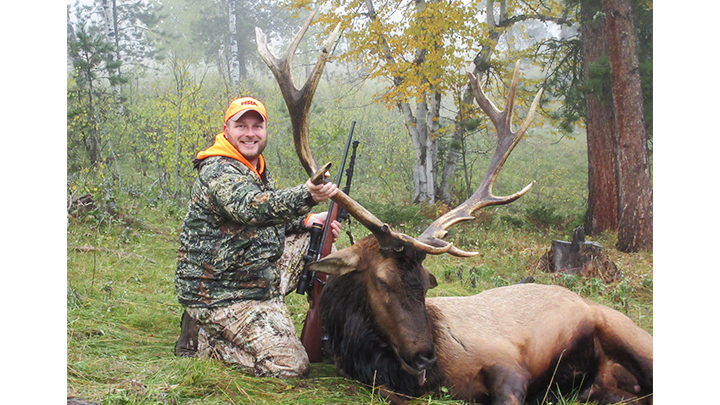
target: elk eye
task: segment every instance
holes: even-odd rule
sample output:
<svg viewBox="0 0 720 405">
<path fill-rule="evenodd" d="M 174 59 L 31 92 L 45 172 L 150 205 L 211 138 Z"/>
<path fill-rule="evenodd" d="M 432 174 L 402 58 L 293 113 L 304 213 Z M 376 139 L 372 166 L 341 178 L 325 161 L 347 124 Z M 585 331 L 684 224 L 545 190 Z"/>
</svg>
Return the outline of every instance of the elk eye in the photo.
<svg viewBox="0 0 720 405">
<path fill-rule="evenodd" d="M 389 288 L 387 283 L 383 280 L 378 278 L 377 280 L 380 287 L 387 291 Z"/>
</svg>

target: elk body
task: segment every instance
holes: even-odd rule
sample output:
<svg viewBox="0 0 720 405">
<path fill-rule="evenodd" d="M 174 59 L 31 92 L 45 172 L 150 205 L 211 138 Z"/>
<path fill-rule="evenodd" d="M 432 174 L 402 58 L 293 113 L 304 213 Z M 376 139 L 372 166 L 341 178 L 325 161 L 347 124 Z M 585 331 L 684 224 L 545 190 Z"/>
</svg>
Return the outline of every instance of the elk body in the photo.
<svg viewBox="0 0 720 405">
<path fill-rule="evenodd" d="M 312 266 L 317 270 L 337 274 L 328 281 L 320 305 L 323 325 L 328 335 L 328 346 L 336 364 L 344 374 L 367 384 L 384 385 L 397 392 L 413 396 L 447 387 L 455 398 L 481 403 L 512 404 L 535 403 L 547 396 L 578 394 L 578 399 L 606 404 L 652 394 L 652 337 L 621 313 L 585 299 L 559 286 L 524 284 L 491 289 L 470 297 L 425 297 L 426 290 L 436 285 L 434 277 L 421 265 L 425 255 L 409 245 L 401 252 L 381 250 L 372 235 L 349 248 L 339 251 Z"/>
<path fill-rule="evenodd" d="M 612 404 L 624 399 L 652 402 L 652 337 L 619 312 L 584 299 L 562 287 L 527 284 L 492 289 L 470 297 L 426 297 L 427 290 L 437 285 L 435 278 L 423 265 L 426 255 L 450 254 L 464 258 L 478 253 L 465 251 L 444 240 L 448 228 L 456 223 L 474 219 L 473 213 L 483 207 L 511 203 L 526 193 L 534 182 L 515 194 L 500 197 L 492 194 L 493 185 L 504 163 L 529 126 L 542 93 L 538 92 L 521 126 L 515 132 L 510 128 L 519 74 L 517 63 L 504 109 L 500 110 L 485 96 L 477 78 L 469 74 L 476 101 L 497 129 L 497 147 L 483 180 L 470 198 L 436 220 L 417 238 L 395 231 L 340 190 L 332 199 L 373 233 L 350 247 L 336 252 L 310 265 L 312 270 L 331 274 L 320 302 L 322 321 L 336 365 L 346 374 L 367 384 L 382 384 L 405 395 L 414 395 L 447 386 L 455 397 L 483 403 L 502 404 L 519 404 L 541 400 L 547 395 L 579 393 L 580 399 Z M 256 28 L 258 51 L 277 79 L 291 117 L 295 147 L 302 165 L 315 181 L 321 181 L 329 164 L 319 170 L 309 148 L 308 111 L 323 68 L 339 30 L 339 24 L 325 43 L 320 56 L 305 85 L 299 90 L 294 85 L 291 70 L 293 54 L 313 17 L 313 13 L 296 35 L 285 56 L 281 60 L 271 53 L 261 30 Z"/>
</svg>

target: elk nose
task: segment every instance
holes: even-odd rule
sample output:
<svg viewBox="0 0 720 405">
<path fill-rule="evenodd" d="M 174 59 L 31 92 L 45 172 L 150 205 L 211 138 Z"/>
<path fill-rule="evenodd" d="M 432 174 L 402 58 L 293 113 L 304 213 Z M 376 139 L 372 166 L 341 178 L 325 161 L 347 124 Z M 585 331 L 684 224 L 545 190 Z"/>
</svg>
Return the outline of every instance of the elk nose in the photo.
<svg viewBox="0 0 720 405">
<path fill-rule="evenodd" d="M 418 353 L 415 357 L 414 361 L 415 363 L 415 368 L 419 370 L 426 370 L 430 368 L 436 361 L 436 356 L 434 348 L 433 350 L 430 350 Z"/>
</svg>

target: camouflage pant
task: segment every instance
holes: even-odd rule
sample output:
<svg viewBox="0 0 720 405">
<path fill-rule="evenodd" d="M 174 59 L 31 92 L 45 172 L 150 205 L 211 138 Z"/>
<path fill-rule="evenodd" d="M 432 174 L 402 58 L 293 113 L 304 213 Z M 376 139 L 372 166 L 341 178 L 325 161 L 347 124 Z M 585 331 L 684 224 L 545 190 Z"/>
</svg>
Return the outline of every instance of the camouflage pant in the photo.
<svg viewBox="0 0 720 405">
<path fill-rule="evenodd" d="M 185 307 L 186 312 L 199 323 L 197 356 L 203 358 L 217 358 L 257 376 L 271 376 L 285 378 L 292 378 L 306 375 L 309 370 L 309 362 L 307 354 L 298 337 L 284 301 L 284 296 L 294 289 L 303 266 L 302 257 L 307 250 L 309 242 L 308 234 L 287 236 L 284 253 L 277 264 L 281 271 L 281 280 L 280 289 L 283 295 L 266 301 L 243 301 L 230 306 L 217 308 L 203 308 Z"/>
</svg>

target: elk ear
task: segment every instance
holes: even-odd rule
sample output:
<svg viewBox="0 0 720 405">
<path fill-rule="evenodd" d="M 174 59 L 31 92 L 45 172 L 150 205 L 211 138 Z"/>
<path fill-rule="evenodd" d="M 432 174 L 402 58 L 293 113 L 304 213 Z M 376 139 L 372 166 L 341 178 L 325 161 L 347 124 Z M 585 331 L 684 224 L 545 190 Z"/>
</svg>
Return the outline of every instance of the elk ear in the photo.
<svg viewBox="0 0 720 405">
<path fill-rule="evenodd" d="M 428 289 L 431 289 L 437 287 L 438 285 L 437 281 L 433 274 L 428 271 L 425 268 L 425 272 L 427 276 L 427 281 Z"/>
<path fill-rule="evenodd" d="M 357 270 L 360 260 L 360 255 L 355 250 L 350 247 L 335 252 L 318 261 L 308 265 L 308 269 L 332 275 L 341 275 Z"/>
</svg>

